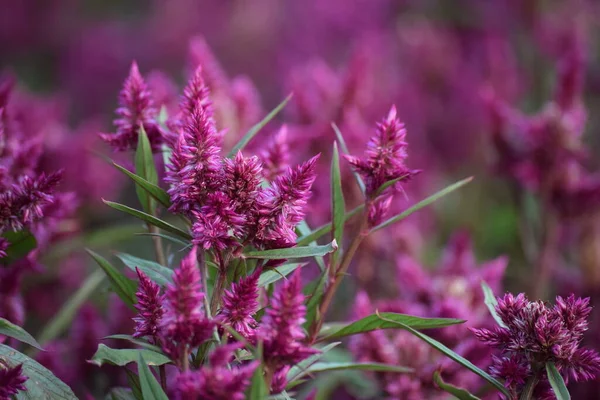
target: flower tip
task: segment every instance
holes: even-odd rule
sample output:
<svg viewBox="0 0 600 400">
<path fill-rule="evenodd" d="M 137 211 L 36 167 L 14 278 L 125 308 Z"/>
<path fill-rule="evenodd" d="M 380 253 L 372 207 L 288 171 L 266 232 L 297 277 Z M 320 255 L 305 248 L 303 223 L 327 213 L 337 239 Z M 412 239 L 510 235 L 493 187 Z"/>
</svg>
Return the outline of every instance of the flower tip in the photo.
<svg viewBox="0 0 600 400">
<path fill-rule="evenodd" d="M 396 119 L 397 119 L 397 110 L 395 105 L 392 105 L 389 112 L 387 117 L 387 121 L 392 121 Z"/>
</svg>

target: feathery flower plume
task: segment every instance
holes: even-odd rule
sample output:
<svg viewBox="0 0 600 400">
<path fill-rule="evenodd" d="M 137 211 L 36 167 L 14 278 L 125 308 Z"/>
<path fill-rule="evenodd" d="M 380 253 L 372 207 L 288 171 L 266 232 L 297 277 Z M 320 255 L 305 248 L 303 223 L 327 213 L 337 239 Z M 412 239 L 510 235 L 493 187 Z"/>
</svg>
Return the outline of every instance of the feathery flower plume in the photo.
<svg viewBox="0 0 600 400">
<path fill-rule="evenodd" d="M 400 181 L 405 181 L 409 179 L 419 171 L 408 169 L 405 164 L 407 142 L 405 141 L 406 131 L 402 122 L 397 117 L 396 106 L 392 106 L 386 118 L 381 122 L 377 124 L 376 134 L 370 140 L 367 146 L 364 160 L 354 156 L 345 155 L 344 156 L 358 173 L 362 176 L 365 182 L 367 197 L 372 198 L 377 191 L 385 182 L 396 179 L 401 178 Z"/>
<path fill-rule="evenodd" d="M 258 282 L 260 275 L 260 269 L 253 273 L 253 274 L 243 278 L 237 282 L 232 284 L 230 289 L 225 291 L 223 298 L 223 305 L 215 320 L 221 324 L 229 326 L 248 340 L 254 341 L 255 335 L 255 331 L 257 324 L 253 316 L 258 310 L 260 306 L 258 300 L 259 295 Z"/>
<path fill-rule="evenodd" d="M 470 329 L 480 341 L 500 350 L 502 356 L 494 358 L 490 370 L 493 375 L 504 380 L 507 387 L 514 393 L 518 394 L 523 386 L 534 373 L 541 374 L 543 384 L 547 379 L 544 366 L 546 362 L 553 362 L 566 380 L 583 381 L 594 379 L 600 372 L 600 356 L 596 351 L 579 347 L 588 325 L 587 319 L 591 311 L 588 298 L 575 298 L 574 294 L 565 299 L 557 296 L 556 303 L 553 307 L 540 301 L 530 302 L 523 293 L 516 296 L 507 294 L 499 300 L 495 310 L 507 328 L 497 327 L 492 330 L 486 329 Z M 546 392 L 545 383 L 537 391 Z"/>
<path fill-rule="evenodd" d="M 233 201 L 223 192 L 214 192 L 207 195 L 204 206 L 197 211 L 192 211 L 194 222 L 192 229 L 193 235 L 193 242 L 198 245 L 207 250 L 213 248 L 219 250 L 223 250 L 230 247 L 236 247 L 237 243 L 236 238 L 240 236 L 246 220 L 246 216 L 236 212 Z"/>
<path fill-rule="evenodd" d="M 130 69 L 129 75 L 124 84 L 119 96 L 119 108 L 115 111 L 119 118 L 114 121 L 116 132 L 111 134 L 101 133 L 100 137 L 113 147 L 114 151 L 120 151 L 135 150 L 137 146 L 139 130 L 142 125 L 148 136 L 153 151 L 158 151 L 163 141 L 163 135 L 157 123 L 156 118 L 159 112 L 155 107 L 153 99 L 147 85 L 139 71 L 137 64 L 133 62 Z"/>
<path fill-rule="evenodd" d="M 138 315 L 132 319 L 136 322 L 135 332 L 132 337 L 142 337 L 147 336 L 155 340 L 159 330 L 159 325 L 164 312 L 162 305 L 164 297 L 160 295 L 160 287 L 155 283 L 149 279 L 147 275 L 137 268 L 135 269 L 139 278 L 139 286 L 136 295 L 138 301 L 135 307 L 138 311 Z"/>
<path fill-rule="evenodd" d="M 265 149 L 261 151 L 260 158 L 263 163 L 263 175 L 269 182 L 274 180 L 278 176 L 284 173 L 289 166 L 289 160 L 290 158 L 288 140 L 287 142 L 288 131 L 287 126 L 283 125 L 272 139 L 267 145 Z"/>
<path fill-rule="evenodd" d="M 274 372 L 283 366 L 295 364 L 318 351 L 304 345 L 305 334 L 302 325 L 305 321 L 306 308 L 304 304 L 304 296 L 302 292 L 300 273 L 299 269 L 294 272 L 292 277 L 286 281 L 276 289 L 271 299 L 271 303 L 264 315 L 256 337 L 263 342 L 263 352 L 266 365 Z"/>
<path fill-rule="evenodd" d="M 255 240 L 258 247 L 290 247 L 295 244 L 296 236 L 294 228 L 304 217 L 305 213 L 304 208 L 310 195 L 310 190 L 316 176 L 315 171 L 315 165 L 319 154 L 294 168 L 289 168 L 285 174 L 277 177 L 270 187 L 263 191 L 258 201 L 259 210 L 258 229 Z"/>
<path fill-rule="evenodd" d="M 255 156 L 247 158 L 239 151 L 233 159 L 224 159 L 224 182 L 225 192 L 231 200 L 235 208 L 238 213 L 246 213 L 253 210 L 256 205 L 256 200 L 261 190 L 261 186 L 262 166 L 259 158 Z"/>
<path fill-rule="evenodd" d="M 198 36 L 190 39 L 189 52 L 189 57 L 192 68 L 196 68 L 201 65 L 204 69 L 204 73 L 206 77 L 206 82 L 212 91 L 217 91 L 226 90 L 228 86 L 228 78 L 225 72 L 203 37 Z"/>
<path fill-rule="evenodd" d="M 0 362 L 0 399 L 10 399 L 20 391 L 25 391 L 27 390 L 24 384 L 28 379 L 28 378 L 22 375 L 22 363 L 14 367 L 10 367 Z"/>
<path fill-rule="evenodd" d="M 196 263 L 197 252 L 195 246 L 186 257 L 182 260 L 179 268 L 175 270 L 173 277 L 173 283 L 168 285 L 165 295 L 166 302 L 164 315 L 161 322 L 161 340 L 165 351 L 176 361 L 181 361 L 189 356 L 189 351 L 212 336 L 214 323 L 206 318 L 202 308 L 204 296 L 201 285 L 200 273 Z"/>
</svg>

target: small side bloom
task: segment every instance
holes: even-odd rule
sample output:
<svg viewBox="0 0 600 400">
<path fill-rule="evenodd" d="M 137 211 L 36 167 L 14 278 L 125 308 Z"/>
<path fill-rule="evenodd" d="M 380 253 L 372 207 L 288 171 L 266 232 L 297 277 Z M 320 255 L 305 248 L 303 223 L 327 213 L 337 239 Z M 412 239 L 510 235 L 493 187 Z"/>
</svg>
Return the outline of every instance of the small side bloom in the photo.
<svg viewBox="0 0 600 400">
<path fill-rule="evenodd" d="M 269 181 L 273 181 L 278 176 L 284 173 L 289 166 L 289 160 L 290 158 L 288 141 L 288 130 L 286 125 L 283 125 L 272 139 L 267 145 L 265 149 L 261 151 L 260 158 L 263 163 L 263 177 Z"/>
<path fill-rule="evenodd" d="M 139 287 L 136 296 L 138 301 L 135 307 L 138 311 L 138 315 L 132 319 L 136 322 L 134 337 L 142 337 L 147 336 L 154 339 L 157 336 L 160 322 L 164 313 L 162 305 L 165 296 L 160 296 L 160 287 L 149 279 L 150 278 L 137 268 L 136 269 L 139 279 Z"/>
<path fill-rule="evenodd" d="M 253 316 L 258 310 L 260 306 L 258 300 L 259 293 L 258 284 L 258 280 L 260 276 L 260 270 L 247 277 L 243 278 L 238 282 L 233 283 L 230 289 L 225 291 L 223 298 L 223 305 L 219 313 L 215 318 L 217 322 L 229 326 L 250 341 L 254 341 L 255 335 L 255 331 L 257 324 Z"/>
<path fill-rule="evenodd" d="M 27 377 L 23 376 L 22 366 L 21 364 L 14 367 L 9 367 L 0 363 L 0 399 L 10 399 L 20 391 L 25 391 L 27 390 L 24 384 L 28 379 Z"/>
</svg>

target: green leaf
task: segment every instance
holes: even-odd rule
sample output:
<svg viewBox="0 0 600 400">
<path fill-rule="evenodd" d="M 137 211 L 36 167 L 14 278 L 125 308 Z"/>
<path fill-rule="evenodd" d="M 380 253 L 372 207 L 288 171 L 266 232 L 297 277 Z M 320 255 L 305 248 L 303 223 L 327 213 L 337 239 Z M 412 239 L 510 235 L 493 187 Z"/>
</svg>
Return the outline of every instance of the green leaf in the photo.
<svg viewBox="0 0 600 400">
<path fill-rule="evenodd" d="M 342 190 L 341 177 L 339 162 L 339 154 L 336 141 L 334 142 L 331 166 L 331 195 L 332 227 L 332 240 L 340 244 L 343 244 L 343 238 L 345 219 L 345 202 Z M 337 266 L 337 261 L 341 252 L 339 251 L 332 252 L 330 266 Z"/>
<path fill-rule="evenodd" d="M 115 335 L 110 335 L 103 338 L 103 340 L 112 339 L 129 341 L 129 342 L 141 347 L 155 352 L 162 353 L 162 349 L 159 347 L 151 344 L 143 340 L 138 338 L 134 338 L 134 337 L 130 335 L 120 334 L 113 334 Z"/>
<path fill-rule="evenodd" d="M 129 386 L 131 389 L 135 398 L 138 400 L 144 400 L 143 398 L 141 386 L 139 378 L 137 374 L 128 368 L 124 368 L 127 375 L 127 379 Z"/>
<path fill-rule="evenodd" d="M 466 390 L 444 382 L 439 371 L 435 371 L 433 377 L 435 384 L 441 389 L 451 394 L 459 400 L 480 400 L 480 398 L 475 396 Z"/>
<path fill-rule="evenodd" d="M 16 396 L 17 399 L 28 400 L 37 400 L 44 399 L 51 400 L 56 399 L 73 400 L 77 400 L 77 398 L 69 387 L 55 376 L 53 373 L 34 360 L 12 348 L 0 343 L 0 361 L 4 364 L 10 367 L 15 367 L 21 363 L 23 370 L 23 375 L 29 378 L 24 384 L 27 390 L 19 392 Z"/>
<path fill-rule="evenodd" d="M 402 220 L 410 215 L 415 212 L 427 206 L 441 198 L 449 194 L 465 185 L 473 180 L 473 177 L 470 177 L 463 180 L 457 182 L 445 188 L 431 196 L 412 206 L 408 209 L 401 213 L 385 221 L 379 225 L 371 229 L 372 233 L 395 223 Z"/>
<path fill-rule="evenodd" d="M 140 126 L 138 137 L 138 143 L 135 156 L 135 166 L 136 174 L 150 183 L 156 185 L 158 184 L 158 176 L 154 162 L 151 146 L 148 138 L 143 126 Z M 138 185 L 136 185 L 136 192 L 144 210 L 148 213 L 154 215 L 156 206 L 155 202 L 148 192 Z"/>
<path fill-rule="evenodd" d="M 454 361 L 478 375 L 494 386 L 508 398 L 510 398 L 510 394 L 506 389 L 503 384 L 481 369 L 443 344 L 428 336 L 414 329 L 410 326 L 397 320 L 392 320 L 388 318 L 382 313 L 377 316 L 383 321 L 392 324 L 409 332 L 422 340 Z"/>
<path fill-rule="evenodd" d="M 41 346 L 35 339 L 35 338 L 22 328 L 18 326 L 3 318 L 0 318 L 0 335 L 2 335 L 16 339 L 22 342 L 30 345 L 40 350 L 43 350 Z"/>
<path fill-rule="evenodd" d="M 336 124 L 332 122 L 331 125 L 336 135 L 338 141 L 340 145 L 341 149 L 345 154 L 350 155 L 350 153 L 345 141 L 341 132 Z M 364 195 L 366 189 L 364 182 L 361 176 L 355 171 L 353 171 L 354 176 L 361 191 Z"/>
<path fill-rule="evenodd" d="M 344 326 L 323 338 L 319 341 L 330 340 L 380 329 L 387 329 L 398 328 L 398 324 L 416 329 L 425 329 L 440 328 L 464 323 L 464 320 L 455 319 L 433 318 L 425 318 L 402 314 L 385 312 L 387 313 L 373 314 Z"/>
<path fill-rule="evenodd" d="M 138 371 L 139 375 L 140 383 L 142 390 L 143 400 L 168 400 L 168 398 L 164 392 L 154 376 L 151 372 L 141 352 L 138 355 Z"/>
<path fill-rule="evenodd" d="M 227 156 L 229 158 L 235 156 L 237 152 L 244 149 L 245 147 L 256 134 L 269 122 L 282 110 L 292 97 L 292 94 L 290 94 L 274 109 L 262 120 L 251 128 L 230 151 Z"/>
<path fill-rule="evenodd" d="M 187 247 L 190 246 L 190 243 L 174 237 L 172 236 L 160 233 L 145 232 L 141 232 L 139 233 L 135 233 L 135 235 L 139 236 L 143 236 L 160 237 L 169 241 L 177 244 L 183 246 L 183 248 L 182 249 Z"/>
<path fill-rule="evenodd" d="M 304 258 L 316 256 L 322 256 L 336 251 L 338 247 L 335 240 L 328 244 L 320 246 L 308 246 L 266 250 L 258 251 L 251 251 L 243 254 L 243 256 L 247 258 L 268 259 L 281 259 Z"/>
<path fill-rule="evenodd" d="M 288 372 L 286 378 L 289 383 L 301 378 L 303 376 L 307 374 L 307 371 L 310 367 L 312 365 L 321 359 L 328 352 L 335 347 L 342 343 L 340 342 L 333 342 L 319 349 L 319 353 L 314 354 L 294 365 Z"/>
<path fill-rule="evenodd" d="M 258 284 L 260 287 L 264 287 L 281 279 L 288 275 L 295 270 L 300 267 L 306 265 L 306 263 L 292 263 L 288 264 L 284 264 L 273 269 L 263 272 L 259 278 Z"/>
<path fill-rule="evenodd" d="M 332 231 L 332 223 L 328 223 L 314 230 L 310 233 L 301 237 L 297 241 L 297 246 L 305 246 L 317 240 Z M 358 214 L 364 209 L 364 204 L 358 206 L 349 212 L 345 214 L 344 220 L 346 223 L 349 219 Z"/>
<path fill-rule="evenodd" d="M 103 257 L 89 249 L 86 250 L 96 262 L 105 272 L 109 280 L 114 291 L 130 308 L 134 309 L 133 305 L 135 304 L 137 300 L 135 294 L 137 290 L 137 283 L 131 279 L 126 277 L 107 260 Z"/>
<path fill-rule="evenodd" d="M 486 282 L 482 280 L 481 285 L 484 295 L 484 301 L 490 313 L 494 319 L 500 327 L 507 328 L 503 321 L 498 315 L 495 308 L 497 305 L 497 301 L 492 290 Z"/>
<path fill-rule="evenodd" d="M 111 389 L 107 397 L 106 396 L 106 400 L 135 400 L 136 398 L 134 394 L 131 389 L 121 387 L 118 387 Z"/>
<path fill-rule="evenodd" d="M 140 269 L 145 274 L 154 282 L 163 287 L 172 282 L 173 270 L 165 267 L 153 261 L 143 259 L 124 253 L 117 253 L 116 256 L 129 268 L 135 272 L 136 267 Z"/>
<path fill-rule="evenodd" d="M 305 220 L 302 220 L 296 227 L 297 235 L 302 236 L 312 233 L 310 228 Z M 320 270 L 323 271 L 326 267 L 323 256 L 315 256 L 314 258 Z M 319 244 L 315 241 L 310 243 L 306 245 L 312 246 L 316 246 Z"/>
<path fill-rule="evenodd" d="M 157 218 L 153 216 L 143 212 L 121 204 L 109 201 L 103 199 L 102 201 L 108 206 L 120 211 L 124 212 L 164 230 L 175 234 L 187 240 L 191 240 L 192 236 L 187 232 L 177 227 Z"/>
<path fill-rule="evenodd" d="M 317 362 L 311 366 L 305 371 L 308 373 L 313 373 L 329 371 L 344 370 L 356 370 L 379 371 L 386 372 L 409 373 L 414 372 L 414 369 L 408 367 L 398 366 L 380 363 L 368 363 L 346 362 Z"/>
<path fill-rule="evenodd" d="M 122 172 L 130 178 L 136 183 L 136 186 L 144 190 L 148 194 L 158 201 L 167 208 L 171 206 L 171 202 L 168 193 L 161 188 L 157 185 L 148 181 L 140 176 L 135 174 L 131 172 L 127 169 L 113 162 L 113 164 L 118 170 Z"/>
<path fill-rule="evenodd" d="M 304 323 L 304 327 L 307 331 L 311 327 L 313 323 L 317 318 L 320 304 L 324 291 L 325 283 L 327 282 L 328 274 L 328 270 L 323 270 L 308 300 L 306 307 L 306 322 Z"/>
<path fill-rule="evenodd" d="M 113 349 L 103 344 L 99 344 L 96 352 L 88 362 L 101 367 L 104 364 L 110 364 L 120 366 L 124 366 L 138 360 L 141 354 L 148 365 L 158 366 L 170 363 L 172 361 L 167 357 L 160 353 L 145 349 Z"/>
<path fill-rule="evenodd" d="M 265 380 L 263 376 L 263 369 L 262 365 L 259 365 L 254 372 L 252 378 L 248 391 L 247 400 L 264 400 L 268 396 L 269 392 Z"/>
<path fill-rule="evenodd" d="M 7 265 L 24 257 L 37 247 L 37 242 L 34 236 L 28 231 L 20 231 L 16 232 L 12 231 L 8 231 L 0 235 L 10 243 L 6 251 L 7 256 L 0 258 L 0 264 Z"/>
<path fill-rule="evenodd" d="M 95 270 L 87 278 L 82 285 L 68 300 L 42 330 L 39 336 L 39 342 L 43 344 L 47 343 L 53 340 L 63 333 L 70 325 L 75 315 L 84 302 L 86 301 L 104 280 L 106 275 L 102 270 Z"/>
<path fill-rule="evenodd" d="M 394 179 L 388 181 L 382 184 L 375 192 L 374 197 L 376 197 L 380 195 L 388 188 L 405 179 L 410 175 L 406 174 Z"/>
<path fill-rule="evenodd" d="M 555 366 L 551 361 L 546 364 L 546 369 L 549 382 L 553 390 L 557 400 L 570 400 L 571 397 L 563 379 L 563 378 Z"/>
</svg>

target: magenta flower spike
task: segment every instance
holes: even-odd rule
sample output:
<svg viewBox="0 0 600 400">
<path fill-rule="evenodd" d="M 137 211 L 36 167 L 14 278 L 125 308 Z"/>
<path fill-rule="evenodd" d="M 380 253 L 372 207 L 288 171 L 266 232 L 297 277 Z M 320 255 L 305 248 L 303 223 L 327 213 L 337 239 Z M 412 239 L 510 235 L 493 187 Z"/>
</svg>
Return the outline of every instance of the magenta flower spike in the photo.
<svg viewBox="0 0 600 400">
<path fill-rule="evenodd" d="M 284 173 L 289 166 L 289 160 L 290 158 L 288 141 L 288 129 L 286 125 L 283 125 L 267 145 L 265 149 L 261 151 L 260 158 L 263 163 L 263 176 L 269 181 L 273 181 L 278 176 Z"/>
<path fill-rule="evenodd" d="M 111 134 L 106 133 L 100 134 L 101 138 L 107 142 L 116 151 L 120 151 L 135 150 L 137 147 L 139 130 L 142 125 L 148 136 L 153 151 L 158 151 L 163 141 L 163 134 L 160 129 L 156 120 L 158 113 L 152 96 L 145 81 L 139 71 L 137 64 L 133 62 L 130 69 L 129 75 L 124 84 L 119 97 L 119 108 L 115 111 L 119 118 L 114 121 L 116 132 Z"/>
<path fill-rule="evenodd" d="M 22 366 L 21 364 L 14 367 L 10 367 L 6 366 L 2 363 L 0 363 L 0 399 L 10 399 L 20 391 L 25 391 L 27 390 L 24 384 L 28 379 L 27 377 L 23 376 Z"/>
<path fill-rule="evenodd" d="M 255 331 L 257 324 L 253 316 L 258 310 L 260 306 L 258 300 L 259 295 L 258 280 L 260 276 L 260 269 L 252 274 L 232 284 L 230 289 L 225 291 L 223 298 L 223 304 L 221 310 L 215 319 L 219 323 L 230 327 L 240 334 L 249 341 L 253 342 L 255 338 Z"/>
<path fill-rule="evenodd" d="M 165 312 L 162 305 L 164 298 L 160 293 L 160 287 L 149 279 L 150 278 L 137 268 L 136 271 L 139 278 L 139 286 L 136 295 L 138 301 L 135 307 L 138 311 L 138 315 L 132 319 L 136 322 L 134 337 L 142 337 L 147 336 L 155 340 L 159 330 L 159 325 Z"/>
</svg>

